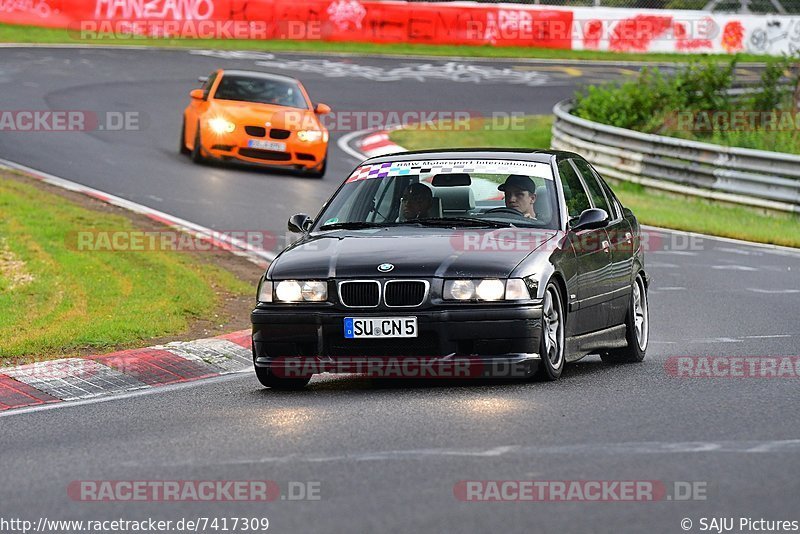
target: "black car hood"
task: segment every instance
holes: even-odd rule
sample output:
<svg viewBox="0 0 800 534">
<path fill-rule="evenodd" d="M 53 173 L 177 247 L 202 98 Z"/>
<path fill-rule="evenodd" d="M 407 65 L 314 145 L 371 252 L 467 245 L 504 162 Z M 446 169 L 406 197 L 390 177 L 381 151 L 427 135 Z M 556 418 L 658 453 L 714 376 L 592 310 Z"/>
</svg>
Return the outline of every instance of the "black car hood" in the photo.
<svg viewBox="0 0 800 534">
<path fill-rule="evenodd" d="M 507 277 L 522 260 L 535 250 L 539 249 L 556 234 L 556 230 L 519 229 L 426 229 L 399 227 L 369 230 L 351 231 L 337 231 L 305 237 L 285 251 L 273 262 L 269 270 L 269 276 L 274 279 L 308 279 L 378 277 L 382 276 L 405 277 Z M 384 263 L 395 265 L 391 273 L 381 273 L 377 267 Z"/>
</svg>

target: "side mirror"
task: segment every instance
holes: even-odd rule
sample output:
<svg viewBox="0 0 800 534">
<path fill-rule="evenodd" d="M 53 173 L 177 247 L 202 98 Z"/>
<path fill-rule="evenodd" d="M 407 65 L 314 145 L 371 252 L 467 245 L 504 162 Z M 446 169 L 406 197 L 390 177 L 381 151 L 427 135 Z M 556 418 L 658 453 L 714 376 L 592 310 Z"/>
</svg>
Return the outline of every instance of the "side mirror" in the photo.
<svg viewBox="0 0 800 534">
<path fill-rule="evenodd" d="M 592 208 L 583 211 L 576 222 L 571 225 L 571 230 L 575 231 L 602 228 L 608 225 L 609 219 L 609 215 L 605 210 L 597 208 Z"/>
<path fill-rule="evenodd" d="M 192 99 L 199 100 L 203 100 L 204 98 L 204 91 L 201 89 L 193 89 L 189 94 Z"/>
<path fill-rule="evenodd" d="M 319 115 L 323 115 L 328 114 L 331 112 L 331 108 L 327 105 L 323 103 L 318 103 L 314 108 L 314 113 Z"/>
<path fill-rule="evenodd" d="M 314 222 L 312 218 L 306 214 L 301 213 L 293 215 L 289 219 L 287 225 L 288 230 L 294 233 L 306 233 L 313 223 Z"/>
</svg>

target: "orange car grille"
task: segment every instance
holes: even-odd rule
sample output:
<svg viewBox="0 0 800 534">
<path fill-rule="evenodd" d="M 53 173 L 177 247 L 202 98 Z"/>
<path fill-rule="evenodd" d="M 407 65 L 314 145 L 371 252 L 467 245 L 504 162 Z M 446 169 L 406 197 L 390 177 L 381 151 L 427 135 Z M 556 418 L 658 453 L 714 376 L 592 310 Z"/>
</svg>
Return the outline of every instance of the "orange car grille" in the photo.
<svg viewBox="0 0 800 534">
<path fill-rule="evenodd" d="M 251 136 L 256 137 L 266 137 L 266 128 L 258 126 L 245 126 L 244 128 L 246 133 Z"/>
<path fill-rule="evenodd" d="M 274 128 L 270 130 L 270 137 L 273 139 L 286 139 L 290 136 L 291 132 L 289 130 Z"/>
</svg>

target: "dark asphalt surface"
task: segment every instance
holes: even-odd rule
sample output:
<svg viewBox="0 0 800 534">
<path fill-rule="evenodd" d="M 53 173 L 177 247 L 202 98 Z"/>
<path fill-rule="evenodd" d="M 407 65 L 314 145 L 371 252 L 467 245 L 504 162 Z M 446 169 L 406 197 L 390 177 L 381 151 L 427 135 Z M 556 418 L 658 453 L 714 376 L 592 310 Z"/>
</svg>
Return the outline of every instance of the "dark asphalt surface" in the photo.
<svg viewBox="0 0 800 534">
<path fill-rule="evenodd" d="M 651 344 L 643 364 L 608 368 L 594 355 L 568 367 L 557 383 L 376 383 L 356 376 L 316 377 L 304 393 L 264 391 L 250 373 L 149 395 L 0 418 L 0 518 L 174 520 L 201 517 L 269 517 L 271 532 L 682 532 L 680 520 L 690 518 L 699 532 L 702 517 L 799 520 L 800 427 L 797 378 L 675 378 L 664 369 L 669 356 L 776 356 L 800 354 L 800 255 L 709 239 L 688 243 L 680 234 L 657 234 L 664 246 L 646 255 L 651 276 Z M 195 78 L 217 67 L 253 67 L 254 59 L 211 58 L 186 52 L 4 49 L 0 53 L 0 87 L 4 109 L 76 109 L 140 111 L 149 121 L 141 132 L 0 133 L 0 157 L 71 179 L 216 229 L 264 228 L 282 234 L 287 216 L 298 211 L 314 212 L 356 162 L 332 144 L 328 175 L 322 182 L 267 172 L 194 166 L 176 154 L 180 113 Z M 328 65 L 330 77 L 299 55 L 273 58 L 303 80 L 313 97 L 338 109 L 440 109 L 545 113 L 580 82 L 621 75 L 608 67 L 579 67 L 580 74 L 520 62 L 518 72 L 536 72 L 521 83 L 518 74 L 485 70 L 511 68 L 516 64 L 468 61 L 481 83 L 424 78 L 442 70 L 419 67 L 439 60 L 331 58 L 359 66 Z M 75 502 L 66 494 L 73 480 L 232 480 L 319 481 L 320 501 L 257 503 Z M 533 503 L 459 502 L 452 492 L 458 480 L 519 480 L 693 480 L 707 484 L 706 501 Z"/>
</svg>

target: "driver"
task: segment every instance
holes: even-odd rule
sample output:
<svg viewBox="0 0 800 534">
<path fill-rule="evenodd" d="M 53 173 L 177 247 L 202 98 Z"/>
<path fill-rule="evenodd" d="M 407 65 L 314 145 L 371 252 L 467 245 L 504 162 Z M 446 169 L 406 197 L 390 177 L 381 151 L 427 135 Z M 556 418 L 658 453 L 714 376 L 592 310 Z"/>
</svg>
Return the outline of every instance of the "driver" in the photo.
<svg viewBox="0 0 800 534">
<path fill-rule="evenodd" d="M 536 186 L 532 179 L 528 176 L 512 174 L 507 177 L 506 181 L 498 186 L 499 190 L 504 192 L 505 203 L 506 207 L 519 211 L 527 218 L 535 219 L 534 203 L 536 198 Z"/>
<path fill-rule="evenodd" d="M 422 183 L 417 182 L 409 185 L 403 194 L 401 201 L 399 221 L 402 221 L 427 217 L 432 204 L 432 192 L 430 188 Z"/>
</svg>

